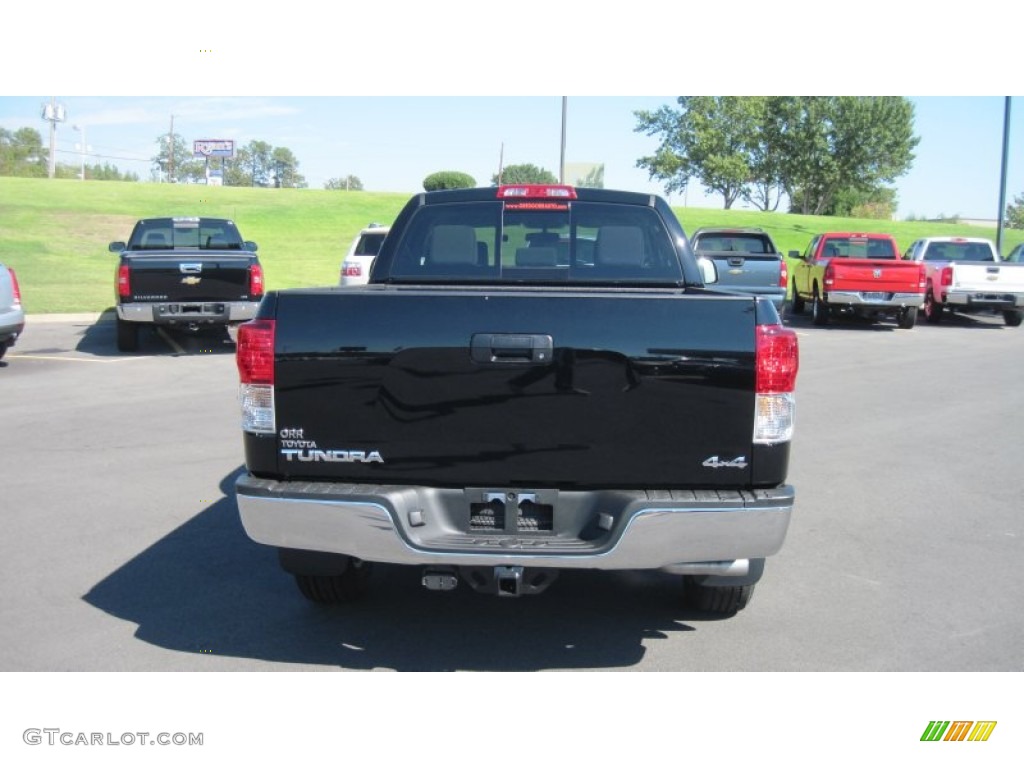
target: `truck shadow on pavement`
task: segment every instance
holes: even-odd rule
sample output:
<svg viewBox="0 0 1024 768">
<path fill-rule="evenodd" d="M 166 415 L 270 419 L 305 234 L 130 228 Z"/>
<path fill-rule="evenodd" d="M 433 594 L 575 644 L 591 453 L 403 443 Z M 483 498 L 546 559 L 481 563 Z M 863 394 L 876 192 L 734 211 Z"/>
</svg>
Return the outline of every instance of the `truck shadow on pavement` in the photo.
<svg viewBox="0 0 1024 768">
<path fill-rule="evenodd" d="M 95 322 L 86 326 L 75 348 L 78 352 L 99 357 L 164 356 L 173 356 L 211 354 L 235 354 L 235 344 L 231 332 L 223 326 L 214 326 L 193 331 L 145 325 L 140 328 L 138 334 L 138 349 L 134 352 L 122 352 L 117 349 L 115 311 L 111 308 L 103 312 Z"/>
<path fill-rule="evenodd" d="M 254 543 L 244 534 L 234 501 L 234 482 L 241 469 L 221 481 L 223 497 L 100 581 L 82 599 L 114 617 L 137 624 L 136 638 L 156 646 L 187 653 L 363 670 L 434 671 L 517 671 L 630 667 L 645 656 L 645 642 L 696 629 L 684 620 L 712 621 L 716 619 L 682 609 L 679 579 L 658 573 L 567 572 L 541 595 L 507 599 L 477 594 L 464 585 L 448 593 L 429 592 L 419 585 L 420 569 L 376 565 L 367 598 L 348 606 L 324 607 L 305 601 L 291 578 L 279 568 L 275 550 Z"/>
</svg>

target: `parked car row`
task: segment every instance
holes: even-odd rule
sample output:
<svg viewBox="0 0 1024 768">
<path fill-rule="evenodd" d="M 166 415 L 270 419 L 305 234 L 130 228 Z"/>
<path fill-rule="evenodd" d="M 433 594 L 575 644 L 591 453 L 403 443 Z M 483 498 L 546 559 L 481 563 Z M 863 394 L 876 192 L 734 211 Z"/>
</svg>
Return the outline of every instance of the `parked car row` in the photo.
<svg viewBox="0 0 1024 768">
<path fill-rule="evenodd" d="M 1024 315 L 1024 264 L 1024 244 L 1017 246 L 1005 260 L 1000 258 L 993 242 L 982 238 L 936 237 L 916 240 L 902 256 L 894 236 L 883 233 L 828 232 L 815 235 L 803 251 L 789 251 L 789 257 L 799 261 L 791 276 L 785 257 L 765 230 L 757 228 L 704 228 L 695 229 L 690 240 L 694 252 L 715 262 L 719 277 L 715 290 L 735 291 L 769 298 L 780 312 L 791 294 L 791 313 L 801 314 L 809 307 L 815 325 L 825 325 L 833 319 L 853 316 L 870 319 L 892 318 L 903 329 L 913 328 L 921 311 L 929 323 L 939 323 L 945 312 L 1001 311 L 1007 326 L 1019 326 Z M 390 228 L 372 223 L 354 238 L 340 269 L 340 285 L 358 285 L 367 283 L 371 266 Z"/>
<path fill-rule="evenodd" d="M 1000 312 L 1007 326 L 1018 327 L 1024 318 L 1024 242 L 1002 259 L 991 240 L 973 237 L 933 237 L 917 239 L 901 257 L 895 238 L 885 233 L 826 232 L 814 236 L 803 252 L 791 250 L 787 256 L 798 261 L 791 274 L 786 260 L 766 230 L 755 228 L 704 228 L 695 229 L 690 240 L 694 252 L 714 262 L 719 276 L 715 290 L 735 291 L 769 298 L 781 314 L 788 296 L 792 315 L 810 311 L 815 326 L 851 315 L 870 319 L 893 318 L 902 329 L 913 328 L 920 312 L 933 325 L 951 312 Z M 225 219 L 182 217 L 139 220 L 127 242 L 111 242 L 109 249 L 121 255 L 116 275 L 117 346 L 120 351 L 136 350 L 140 324 L 177 326 L 193 330 L 210 325 L 235 325 L 253 316 L 264 292 L 262 267 L 256 255 L 257 243 L 243 240 L 233 222 Z M 372 222 L 354 237 L 340 267 L 339 285 L 366 285 L 376 257 L 391 227 Z M 26 322 L 15 271 L 0 263 L 0 359 L 16 341 Z"/>
<path fill-rule="evenodd" d="M 901 256 L 897 242 L 889 233 L 827 232 L 813 236 L 803 252 L 790 250 L 788 256 L 798 262 L 791 271 L 769 235 L 762 229 L 701 228 L 695 231 L 691 241 L 695 252 L 716 262 L 720 278 L 715 290 L 728 290 L 770 297 L 779 310 L 789 294 L 791 314 L 801 314 L 809 308 L 814 324 L 821 326 L 840 318 L 894 319 L 900 328 L 911 329 L 922 311 L 928 323 L 939 323 L 946 312 L 1001 312 L 1007 326 L 1020 326 L 1024 312 L 1024 244 L 1016 246 L 1004 260 L 990 239 L 967 237 L 935 237 L 918 239 Z"/>
</svg>

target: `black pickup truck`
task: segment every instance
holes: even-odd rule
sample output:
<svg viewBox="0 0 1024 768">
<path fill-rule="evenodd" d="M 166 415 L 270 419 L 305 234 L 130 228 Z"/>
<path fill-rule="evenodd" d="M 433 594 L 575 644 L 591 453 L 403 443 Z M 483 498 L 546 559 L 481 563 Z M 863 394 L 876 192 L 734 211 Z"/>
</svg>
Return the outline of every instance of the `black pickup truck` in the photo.
<svg viewBox="0 0 1024 768">
<path fill-rule="evenodd" d="M 668 204 L 656 195 L 556 186 L 529 185 L 418 194 L 402 210 L 372 268 L 368 286 L 275 290 L 265 296 L 255 320 L 240 327 L 237 348 L 246 468 L 235 485 L 241 521 L 252 540 L 279 548 L 280 562 L 309 600 L 338 603 L 362 594 L 372 562 L 420 566 L 424 587 L 448 591 L 463 581 L 481 592 L 510 596 L 540 592 L 564 569 L 657 570 L 681 576 L 683 600 L 693 608 L 729 615 L 746 605 L 768 557 L 782 547 L 795 494 L 786 483 L 798 361 L 797 340 L 767 299 L 704 289 L 715 273 L 712 262 L 698 262 Z"/>
<path fill-rule="evenodd" d="M 109 250 L 121 254 L 116 276 L 117 345 L 120 351 L 134 351 L 138 344 L 138 330 L 141 324 L 173 326 L 190 330 L 212 325 L 238 324 L 253 318 L 264 291 L 263 270 L 256 255 L 257 243 L 243 240 L 235 224 L 227 219 L 194 217 L 144 219 L 137 222 L 127 243 L 120 241 L 110 243 Z"/>
</svg>

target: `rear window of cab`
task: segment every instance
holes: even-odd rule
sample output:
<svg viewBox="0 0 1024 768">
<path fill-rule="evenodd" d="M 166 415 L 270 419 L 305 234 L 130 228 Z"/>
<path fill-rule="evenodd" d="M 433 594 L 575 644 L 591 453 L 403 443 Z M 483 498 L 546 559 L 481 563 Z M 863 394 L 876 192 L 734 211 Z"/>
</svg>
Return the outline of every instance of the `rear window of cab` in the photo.
<svg viewBox="0 0 1024 768">
<path fill-rule="evenodd" d="M 388 280 L 406 282 L 441 280 L 459 282 L 580 282 L 680 284 L 684 277 L 669 233 L 656 210 L 642 206 L 580 201 L 479 201 L 423 206 L 413 215 L 396 249 Z"/>
<path fill-rule="evenodd" d="M 889 259 L 898 259 L 899 255 L 896 247 L 891 239 L 880 237 L 830 237 L 825 240 L 822 249 L 822 255 L 827 258 Z"/>
</svg>

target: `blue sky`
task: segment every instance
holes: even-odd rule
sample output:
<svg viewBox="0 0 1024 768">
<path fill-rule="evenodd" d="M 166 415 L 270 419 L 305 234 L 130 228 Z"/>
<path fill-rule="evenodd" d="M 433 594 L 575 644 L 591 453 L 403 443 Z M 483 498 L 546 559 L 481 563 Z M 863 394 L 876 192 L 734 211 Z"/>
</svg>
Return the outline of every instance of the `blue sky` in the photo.
<svg viewBox="0 0 1024 768">
<path fill-rule="evenodd" d="M 239 146 L 255 139 L 292 149 L 311 188 L 320 188 L 328 178 L 354 173 L 370 191 L 416 192 L 427 174 L 439 170 L 466 171 L 481 184 L 489 184 L 502 155 L 505 163 L 533 163 L 559 173 L 563 99 L 558 96 L 505 96 L 485 97 L 427 96 L 190 97 L 56 96 L 67 110 L 67 121 L 58 127 L 56 145 L 60 162 L 78 163 L 82 134 L 71 126 L 85 127 L 89 162 L 106 161 L 148 180 L 158 135 L 168 132 L 173 114 L 175 132 L 186 139 L 234 139 Z M 993 219 L 997 217 L 1005 99 L 1001 97 L 927 97 L 914 97 L 916 134 L 921 137 L 912 171 L 898 180 L 899 217 L 953 215 Z M 635 132 L 635 112 L 674 103 L 674 96 L 599 97 L 571 96 L 567 99 L 566 162 L 604 162 L 606 186 L 663 193 L 662 187 L 636 166 L 636 159 L 655 150 L 657 139 Z M 39 114 L 48 96 L 0 96 L 0 126 L 7 128 L 34 127 L 48 140 L 48 127 Z M 1007 201 L 1024 192 L 1024 100 L 1011 100 L 1011 129 Z M 687 193 L 671 196 L 675 205 L 721 207 L 720 196 L 707 196 L 695 182 Z"/>
</svg>

